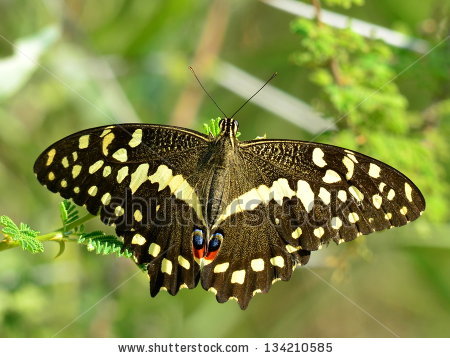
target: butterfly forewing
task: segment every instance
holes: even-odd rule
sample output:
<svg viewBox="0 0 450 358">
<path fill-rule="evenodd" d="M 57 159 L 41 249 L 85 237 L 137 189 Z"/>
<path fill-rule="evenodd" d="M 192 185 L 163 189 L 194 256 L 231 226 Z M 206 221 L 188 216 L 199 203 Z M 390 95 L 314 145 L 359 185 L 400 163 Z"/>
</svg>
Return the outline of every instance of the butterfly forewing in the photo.
<svg viewBox="0 0 450 358">
<path fill-rule="evenodd" d="M 125 246 L 132 249 L 138 264 L 149 264 L 148 269 L 151 279 L 151 291 L 153 296 L 163 287 L 174 295 L 183 284 L 190 288 L 194 287 L 198 281 L 198 264 L 194 262 L 190 240 L 183 239 L 191 236 L 193 225 L 201 226 L 199 202 L 174 200 L 178 187 L 186 187 L 186 179 L 195 172 L 199 154 L 206 145 L 205 137 L 198 133 L 173 127 L 153 125 L 129 124 L 117 126 L 100 127 L 74 134 L 50 146 L 37 160 L 34 168 L 39 181 L 53 192 L 58 192 L 65 198 L 72 198 L 77 205 L 84 205 L 91 214 L 99 214 L 104 223 L 115 226 L 117 234 L 124 239 Z"/>
</svg>

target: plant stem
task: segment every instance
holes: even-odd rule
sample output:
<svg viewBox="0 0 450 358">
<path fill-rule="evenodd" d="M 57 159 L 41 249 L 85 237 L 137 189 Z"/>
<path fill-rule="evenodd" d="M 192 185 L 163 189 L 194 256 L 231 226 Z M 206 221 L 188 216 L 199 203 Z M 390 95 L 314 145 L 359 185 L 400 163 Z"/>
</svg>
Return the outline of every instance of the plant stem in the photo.
<svg viewBox="0 0 450 358">
<path fill-rule="evenodd" d="M 42 242 L 50 241 L 63 242 L 75 241 L 69 237 L 78 237 L 78 235 L 69 234 L 72 230 L 88 221 L 92 219 L 97 216 L 91 214 L 87 214 L 72 223 L 65 228 L 65 232 L 63 232 L 64 228 L 60 228 L 55 231 L 41 235 L 37 236 L 36 239 Z M 0 251 L 2 251 L 20 246 L 18 241 L 14 241 L 7 236 L 4 240 L 0 241 Z"/>
</svg>

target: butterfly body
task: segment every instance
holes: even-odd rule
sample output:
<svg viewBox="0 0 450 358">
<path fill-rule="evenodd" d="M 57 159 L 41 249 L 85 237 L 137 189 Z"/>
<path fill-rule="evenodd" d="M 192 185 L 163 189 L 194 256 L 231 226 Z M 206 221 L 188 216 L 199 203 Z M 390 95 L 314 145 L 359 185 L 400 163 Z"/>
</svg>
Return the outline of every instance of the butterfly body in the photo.
<svg viewBox="0 0 450 358">
<path fill-rule="evenodd" d="M 296 266 L 306 264 L 311 253 L 332 241 L 339 243 L 352 240 L 361 235 L 402 225 L 416 219 L 425 208 L 424 198 L 415 185 L 401 173 L 388 165 L 359 153 L 324 144 L 289 140 L 273 140 L 265 139 L 240 142 L 236 137 L 238 125 L 234 119 L 224 118 L 220 123 L 221 134 L 215 137 L 178 127 L 155 125 L 131 124 L 95 128 L 74 134 L 52 145 L 37 159 L 34 169 L 40 182 L 50 190 L 83 205 L 93 214 L 98 214 L 104 223 L 115 226 L 117 234 L 134 253 L 137 263 L 146 265 L 150 278 L 150 292 L 153 296 L 163 289 L 174 295 L 182 288 L 194 288 L 200 280 L 203 288 L 215 293 L 219 303 L 235 298 L 244 309 L 256 293 L 268 291 L 276 280 L 289 280 Z"/>
</svg>

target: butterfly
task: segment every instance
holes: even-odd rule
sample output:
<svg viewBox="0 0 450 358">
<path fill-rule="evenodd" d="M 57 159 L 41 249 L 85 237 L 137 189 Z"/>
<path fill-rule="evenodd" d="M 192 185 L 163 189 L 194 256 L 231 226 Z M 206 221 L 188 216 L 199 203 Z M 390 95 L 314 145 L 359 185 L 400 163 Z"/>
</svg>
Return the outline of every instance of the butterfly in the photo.
<svg viewBox="0 0 450 358">
<path fill-rule="evenodd" d="M 200 281 L 203 288 L 214 293 L 219 303 L 235 299 L 244 310 L 256 293 L 266 293 L 277 280 L 289 280 L 295 268 L 308 262 L 311 253 L 333 242 L 339 244 L 376 231 L 402 226 L 418 218 L 425 209 L 425 200 L 418 188 L 403 174 L 386 164 L 363 154 L 335 146 L 303 141 L 262 139 L 238 141 L 238 121 L 225 117 L 219 121 L 220 131 L 219 136 L 206 135 L 193 130 L 173 126 L 150 124 L 126 124 L 98 127 L 73 134 L 53 144 L 38 157 L 33 168 L 39 181 L 50 190 L 85 206 L 91 214 L 98 215 L 105 224 L 114 226 L 118 236 L 123 239 L 125 247 L 131 250 L 137 263 L 146 267 L 150 278 L 150 292 L 153 297 L 163 290 L 175 296 L 181 288 L 194 289 Z"/>
</svg>

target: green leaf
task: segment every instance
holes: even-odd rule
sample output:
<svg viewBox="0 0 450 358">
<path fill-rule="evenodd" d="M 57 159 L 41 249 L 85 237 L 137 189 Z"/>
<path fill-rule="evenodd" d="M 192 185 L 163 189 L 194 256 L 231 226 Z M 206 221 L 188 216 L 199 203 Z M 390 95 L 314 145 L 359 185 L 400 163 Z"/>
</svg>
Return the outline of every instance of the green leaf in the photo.
<svg viewBox="0 0 450 358">
<path fill-rule="evenodd" d="M 124 248 L 124 244 L 116 237 L 112 235 L 107 235 L 100 231 L 94 231 L 94 232 L 82 234 L 78 240 L 78 243 L 87 245 L 87 251 L 94 251 L 98 254 L 106 255 L 111 254 L 115 254 L 119 257 L 125 257 L 129 258 L 132 257 L 132 253 L 127 249 Z"/>
<path fill-rule="evenodd" d="M 8 216 L 0 216 L 0 223 L 3 227 L 2 231 L 5 236 L 14 242 L 18 242 L 21 247 L 25 250 L 34 253 L 43 252 L 44 248 L 41 242 L 35 238 L 38 236 L 39 232 L 31 229 L 27 224 L 20 223 L 19 228 Z"/>
<path fill-rule="evenodd" d="M 213 119 L 210 119 L 209 125 L 208 123 L 203 123 L 204 131 L 207 135 L 212 135 L 210 136 L 217 137 L 220 133 L 220 128 L 219 123 L 221 119 L 220 117 Z"/>
<path fill-rule="evenodd" d="M 75 204 L 69 200 L 65 200 L 60 203 L 59 209 L 60 211 L 60 216 L 63 226 L 63 232 L 66 233 L 67 231 L 66 229 L 68 225 L 69 225 L 79 219 L 79 213 L 77 208 Z M 76 231 L 81 231 L 83 230 L 78 230 L 78 228 L 76 228 L 72 231 L 78 232 Z"/>
</svg>

